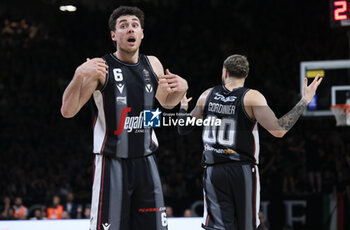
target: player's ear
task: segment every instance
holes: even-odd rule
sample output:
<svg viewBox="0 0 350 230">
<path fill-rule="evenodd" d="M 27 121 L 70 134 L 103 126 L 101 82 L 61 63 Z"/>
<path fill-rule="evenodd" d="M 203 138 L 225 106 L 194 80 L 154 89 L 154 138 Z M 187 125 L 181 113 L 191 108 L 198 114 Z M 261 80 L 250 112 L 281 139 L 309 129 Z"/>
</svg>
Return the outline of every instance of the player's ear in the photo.
<svg viewBox="0 0 350 230">
<path fill-rule="evenodd" d="M 116 41 L 116 35 L 114 31 L 110 31 L 111 39 L 114 41 Z"/>
<path fill-rule="evenodd" d="M 226 68 L 223 68 L 222 73 L 223 78 L 226 79 L 228 76 L 228 72 Z"/>
<path fill-rule="evenodd" d="M 145 38 L 144 37 L 144 29 L 142 29 L 142 38 L 141 39 Z"/>
</svg>

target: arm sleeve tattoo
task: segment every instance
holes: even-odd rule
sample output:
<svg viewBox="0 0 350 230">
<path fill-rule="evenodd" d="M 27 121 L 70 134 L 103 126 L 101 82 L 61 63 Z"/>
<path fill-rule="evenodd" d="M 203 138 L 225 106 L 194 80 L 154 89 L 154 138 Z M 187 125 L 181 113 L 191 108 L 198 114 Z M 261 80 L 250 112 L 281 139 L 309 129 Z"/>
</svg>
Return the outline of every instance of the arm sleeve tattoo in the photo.
<svg viewBox="0 0 350 230">
<path fill-rule="evenodd" d="M 289 111 L 289 112 L 279 119 L 278 118 L 278 123 L 283 129 L 288 131 L 289 130 L 292 128 L 297 121 L 298 119 L 306 108 L 308 104 L 304 99 L 301 99 L 294 107 L 293 109 Z"/>
</svg>

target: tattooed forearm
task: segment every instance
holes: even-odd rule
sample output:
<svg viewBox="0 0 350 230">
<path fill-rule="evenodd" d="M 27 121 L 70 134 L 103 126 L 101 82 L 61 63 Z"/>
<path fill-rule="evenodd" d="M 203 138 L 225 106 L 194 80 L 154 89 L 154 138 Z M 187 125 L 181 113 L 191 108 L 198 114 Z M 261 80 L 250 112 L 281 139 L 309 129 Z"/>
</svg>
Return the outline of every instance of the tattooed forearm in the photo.
<svg viewBox="0 0 350 230">
<path fill-rule="evenodd" d="M 301 99 L 295 106 L 295 107 L 282 117 L 279 119 L 278 120 L 278 124 L 285 130 L 290 130 L 297 121 L 298 119 L 306 108 L 308 103 L 303 99 Z"/>
</svg>

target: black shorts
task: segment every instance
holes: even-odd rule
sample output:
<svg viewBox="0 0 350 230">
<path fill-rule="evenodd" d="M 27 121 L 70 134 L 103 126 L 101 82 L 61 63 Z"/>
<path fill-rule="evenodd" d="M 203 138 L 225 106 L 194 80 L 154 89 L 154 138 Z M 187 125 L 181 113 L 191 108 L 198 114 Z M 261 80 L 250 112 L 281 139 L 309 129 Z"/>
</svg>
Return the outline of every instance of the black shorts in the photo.
<svg viewBox="0 0 350 230">
<path fill-rule="evenodd" d="M 204 170 L 204 213 L 202 227 L 206 229 L 229 230 L 253 230 L 257 229 L 259 222 L 258 214 L 260 203 L 260 189 L 258 169 L 256 165 L 233 163 L 226 163 L 209 166 Z"/>
<path fill-rule="evenodd" d="M 115 159 L 99 155 L 95 155 L 94 174 L 90 224 L 90 230 L 137 230 L 141 229 L 158 230 L 167 230 L 167 223 L 161 184 L 156 163 L 153 154 L 146 157 L 127 159 Z"/>
</svg>

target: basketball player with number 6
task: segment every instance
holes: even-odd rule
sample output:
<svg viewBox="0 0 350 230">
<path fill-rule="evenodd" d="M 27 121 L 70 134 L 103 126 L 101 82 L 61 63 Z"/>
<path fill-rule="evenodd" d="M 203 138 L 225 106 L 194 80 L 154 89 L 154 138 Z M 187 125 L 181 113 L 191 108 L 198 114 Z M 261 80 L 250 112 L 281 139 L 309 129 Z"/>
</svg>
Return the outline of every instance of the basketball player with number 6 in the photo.
<svg viewBox="0 0 350 230">
<path fill-rule="evenodd" d="M 180 114 L 182 119 L 194 117 L 198 119 L 204 119 L 208 118 L 221 120 L 220 126 L 204 126 L 202 135 L 204 147 L 202 162 L 204 169 L 204 215 L 202 225 L 203 229 L 232 230 L 256 230 L 260 224 L 258 216 L 260 201 L 259 194 L 260 190 L 258 169 L 259 145 L 257 122 L 275 137 L 283 137 L 294 125 L 312 99 L 322 79 L 317 75 L 309 87 L 305 78 L 302 99 L 286 114 L 278 119 L 268 105 L 264 96 L 259 91 L 243 87 L 249 72 L 249 64 L 247 58 L 241 55 L 231 55 L 224 61 L 222 72 L 222 84 L 209 89 L 202 93 L 190 115 L 187 115 L 188 103 L 192 98 L 184 97 L 181 102 Z M 178 126 L 179 134 L 187 134 L 194 127 Z"/>
<path fill-rule="evenodd" d="M 93 136 L 94 134 L 93 151 L 95 157 L 90 226 L 90 230 L 163 230 L 167 229 L 167 222 L 161 184 L 155 159 L 153 152 L 158 148 L 158 142 L 153 129 L 143 126 L 143 111 L 152 109 L 155 97 L 164 108 L 172 108 L 180 102 L 187 90 L 187 81 L 179 76 L 171 73 L 167 69 L 165 76 L 162 65 L 156 57 L 139 54 L 139 48 L 143 38 L 144 14 L 138 7 L 121 6 L 113 11 L 109 19 L 109 25 L 111 38 L 117 48 L 116 52 L 108 54 L 101 58 L 89 59 L 77 68 L 72 80 L 64 92 L 61 110 L 62 115 L 67 118 L 75 116 L 86 102 L 93 96 L 94 106 Z"/>
</svg>

